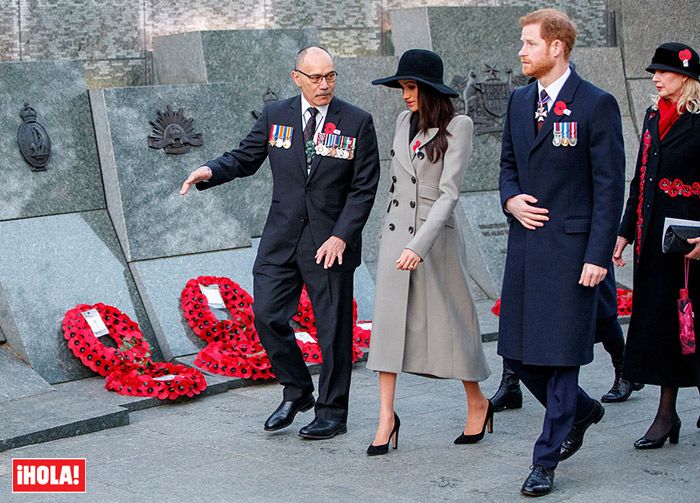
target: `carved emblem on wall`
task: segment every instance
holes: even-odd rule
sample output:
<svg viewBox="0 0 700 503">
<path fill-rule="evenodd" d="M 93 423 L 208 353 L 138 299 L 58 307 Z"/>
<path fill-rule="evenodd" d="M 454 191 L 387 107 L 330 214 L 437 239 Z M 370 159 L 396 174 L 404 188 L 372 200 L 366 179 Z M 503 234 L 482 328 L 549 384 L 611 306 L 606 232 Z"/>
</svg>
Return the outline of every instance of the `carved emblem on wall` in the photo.
<svg viewBox="0 0 700 503">
<path fill-rule="evenodd" d="M 267 90 L 263 96 L 263 104 L 266 105 L 271 102 L 276 101 L 279 99 L 275 92 L 270 89 L 272 88 L 267 88 Z M 251 111 L 251 115 L 257 120 L 262 112 L 260 111 Z"/>
<path fill-rule="evenodd" d="M 18 146 L 22 156 L 27 163 L 31 166 L 32 171 L 46 171 L 46 166 L 50 156 L 51 148 L 51 144 L 49 136 L 44 127 L 36 121 L 37 115 L 36 111 L 26 103 L 19 114 L 23 121 L 18 130 L 17 137 Z"/>
<path fill-rule="evenodd" d="M 460 90 L 464 112 L 472 118 L 475 128 L 475 135 L 491 134 L 500 134 L 503 129 L 503 119 L 507 111 L 507 106 L 510 94 L 512 90 L 527 83 L 527 77 L 520 75 L 513 75 L 513 71 L 509 69 L 505 72 L 506 76 L 505 80 L 500 80 L 498 74 L 502 72 L 491 65 L 485 64 L 485 69 L 483 73 L 487 74 L 485 80 L 479 81 L 476 71 L 470 70 L 467 77 L 456 75 L 452 81 L 452 86 Z"/>
<path fill-rule="evenodd" d="M 194 133 L 194 118 L 185 118 L 182 107 L 175 112 L 168 104 L 164 112 L 157 112 L 157 120 L 148 122 L 153 128 L 151 133 L 148 137 L 148 147 L 155 149 L 164 149 L 166 154 L 183 154 L 189 152 L 192 146 L 201 146 L 203 143 L 202 133 Z"/>
</svg>

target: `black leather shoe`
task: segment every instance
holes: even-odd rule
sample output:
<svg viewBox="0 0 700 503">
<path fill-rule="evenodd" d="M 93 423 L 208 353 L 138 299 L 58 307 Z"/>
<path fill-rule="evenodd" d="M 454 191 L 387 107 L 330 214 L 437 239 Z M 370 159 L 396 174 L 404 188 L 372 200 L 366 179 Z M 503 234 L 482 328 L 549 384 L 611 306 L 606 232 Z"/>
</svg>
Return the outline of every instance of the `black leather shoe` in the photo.
<svg viewBox="0 0 700 503">
<path fill-rule="evenodd" d="M 598 400 L 593 400 L 594 404 L 593 408 L 585 418 L 575 423 L 562 445 L 560 453 L 560 461 L 566 460 L 578 451 L 582 445 L 585 432 L 591 425 L 599 422 L 605 414 L 605 410 Z"/>
<path fill-rule="evenodd" d="M 527 496 L 537 497 L 547 495 L 553 490 L 554 470 L 549 470 L 540 465 L 534 465 L 530 474 L 525 481 L 521 489 L 521 493 Z"/>
<path fill-rule="evenodd" d="M 315 418 L 310 424 L 300 429 L 299 434 L 302 438 L 314 440 L 329 439 L 337 435 L 344 434 L 347 432 L 347 428 L 346 424 L 337 421 L 317 418 Z"/>
<path fill-rule="evenodd" d="M 498 412 L 507 409 L 517 409 L 522 408 L 522 404 L 523 398 L 521 389 L 519 384 L 519 380 L 513 371 L 504 365 L 501 382 L 497 391 L 490 399 L 493 406 L 493 411 Z"/>
<path fill-rule="evenodd" d="M 606 394 L 601 397 L 601 401 L 605 403 L 616 403 L 626 401 L 631 395 L 633 391 L 639 391 L 644 388 L 644 384 L 631 382 L 622 378 L 623 368 L 623 361 L 622 357 L 617 359 L 613 359 L 613 366 L 615 370 L 615 379 L 612 387 Z"/>
<path fill-rule="evenodd" d="M 292 424 L 294 418 L 297 413 L 309 410 L 315 405 L 314 395 L 310 394 L 296 400 L 282 401 L 278 407 L 269 417 L 265 423 L 264 428 L 265 431 L 276 431 L 284 428 Z"/>
<path fill-rule="evenodd" d="M 681 426 L 681 422 L 680 418 L 676 417 L 676 421 L 667 433 L 659 439 L 653 440 L 644 436 L 634 442 L 634 447 L 641 450 L 650 449 L 657 449 L 662 447 L 668 438 L 670 444 L 678 444 L 679 440 L 679 435 Z"/>
</svg>

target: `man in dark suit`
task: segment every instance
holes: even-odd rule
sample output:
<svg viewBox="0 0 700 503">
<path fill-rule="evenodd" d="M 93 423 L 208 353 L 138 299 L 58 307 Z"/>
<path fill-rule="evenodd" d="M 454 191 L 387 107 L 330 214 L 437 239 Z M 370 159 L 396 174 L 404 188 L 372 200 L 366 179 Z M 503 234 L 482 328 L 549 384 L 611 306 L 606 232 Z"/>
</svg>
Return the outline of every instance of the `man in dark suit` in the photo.
<svg viewBox="0 0 700 503">
<path fill-rule="evenodd" d="M 499 185 L 501 201 L 510 222 L 507 255 L 502 294 L 498 352 L 533 394 L 546 408 L 543 430 L 534 447 L 532 469 L 521 490 L 526 495 L 539 496 L 550 493 L 557 463 L 572 455 L 581 446 L 586 428 L 602 419 L 605 410 L 578 386 L 579 367 L 592 361 L 599 283 L 604 280 L 611 258 L 624 196 L 624 152 L 619 108 L 614 97 L 580 78 L 569 66 L 569 55 L 576 38 L 575 27 L 566 14 L 553 9 L 541 9 L 520 19 L 522 47 L 519 53 L 523 74 L 534 77 L 538 81 L 512 92 L 504 128 Z"/>
<path fill-rule="evenodd" d="M 268 156 L 273 176 L 272 202 L 262 235 L 254 268 L 254 303 L 255 325 L 276 374 L 284 389 L 282 402 L 265 423 L 265 431 L 274 431 L 289 426 L 297 413 L 315 407 L 315 419 L 299 431 L 300 436 L 309 439 L 326 439 L 346 432 L 346 425 L 352 361 L 352 308 L 354 271 L 361 263 L 361 233 L 373 204 L 380 173 L 376 135 L 370 114 L 333 96 L 336 74 L 331 54 L 319 47 L 308 47 L 299 52 L 291 77 L 302 92 L 299 96 L 267 104 L 252 130 L 237 148 L 195 170 L 182 185 L 181 194 L 185 194 L 193 184 L 202 190 L 242 177 L 253 175 Z M 307 287 L 313 306 L 323 360 L 319 381 L 318 399 L 314 401 L 313 384 L 289 322 L 296 310 L 303 283 Z"/>
</svg>

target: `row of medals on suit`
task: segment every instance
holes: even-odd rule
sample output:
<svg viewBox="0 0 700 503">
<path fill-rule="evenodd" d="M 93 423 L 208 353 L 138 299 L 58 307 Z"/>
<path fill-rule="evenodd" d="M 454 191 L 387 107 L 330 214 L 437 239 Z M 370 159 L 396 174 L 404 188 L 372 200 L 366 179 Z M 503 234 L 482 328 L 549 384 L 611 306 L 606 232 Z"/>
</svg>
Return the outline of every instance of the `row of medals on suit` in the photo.
<svg viewBox="0 0 700 503">
<path fill-rule="evenodd" d="M 314 147 L 316 154 L 344 159 L 352 159 L 354 152 L 354 138 L 334 134 L 322 133 L 318 133 L 315 147 Z M 291 148 L 291 140 L 293 128 L 289 126 L 273 125 L 270 136 L 269 144 L 274 147 L 287 149 Z"/>
<path fill-rule="evenodd" d="M 553 137 L 552 142 L 553 146 L 558 147 L 560 146 L 565 147 L 571 146 L 572 147 L 576 146 L 578 142 L 577 135 L 577 122 L 555 122 L 553 125 Z"/>
</svg>

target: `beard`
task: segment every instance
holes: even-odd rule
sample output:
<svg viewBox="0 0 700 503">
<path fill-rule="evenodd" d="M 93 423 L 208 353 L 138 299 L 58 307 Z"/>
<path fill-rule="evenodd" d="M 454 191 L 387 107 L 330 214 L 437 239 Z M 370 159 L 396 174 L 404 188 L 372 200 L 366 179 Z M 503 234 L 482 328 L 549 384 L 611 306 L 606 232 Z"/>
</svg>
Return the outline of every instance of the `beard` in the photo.
<svg viewBox="0 0 700 503">
<path fill-rule="evenodd" d="M 527 76 L 533 78 L 538 79 L 548 73 L 554 68 L 555 64 L 555 60 L 553 58 L 550 60 L 542 60 L 538 62 L 534 62 L 530 61 L 528 65 L 521 63 L 522 67 L 522 73 Z"/>
</svg>

